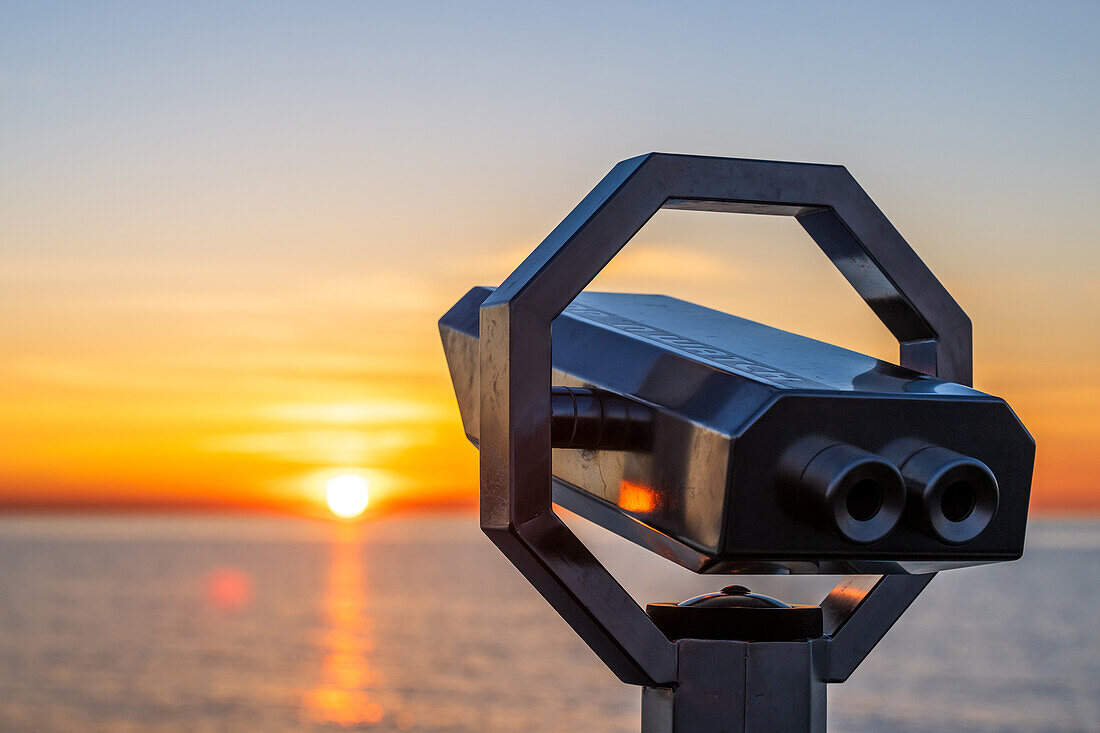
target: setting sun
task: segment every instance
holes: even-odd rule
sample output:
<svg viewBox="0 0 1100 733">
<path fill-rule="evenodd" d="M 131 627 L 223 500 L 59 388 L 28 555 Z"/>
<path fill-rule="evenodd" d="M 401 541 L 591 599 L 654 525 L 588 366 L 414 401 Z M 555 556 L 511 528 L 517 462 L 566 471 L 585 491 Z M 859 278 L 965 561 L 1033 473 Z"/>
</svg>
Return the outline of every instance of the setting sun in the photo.
<svg viewBox="0 0 1100 733">
<path fill-rule="evenodd" d="M 369 484 L 365 478 L 356 474 L 341 474 L 328 479 L 325 483 L 325 491 L 327 503 L 331 511 L 338 516 L 345 518 L 352 518 L 361 514 L 366 508 L 369 502 Z"/>
</svg>

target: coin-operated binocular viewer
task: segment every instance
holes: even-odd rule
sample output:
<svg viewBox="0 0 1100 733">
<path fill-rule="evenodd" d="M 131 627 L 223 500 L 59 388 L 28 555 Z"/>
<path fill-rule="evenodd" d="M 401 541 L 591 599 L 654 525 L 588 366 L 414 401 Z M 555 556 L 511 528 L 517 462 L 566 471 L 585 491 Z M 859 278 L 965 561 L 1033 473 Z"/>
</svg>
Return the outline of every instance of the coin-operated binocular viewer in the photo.
<svg viewBox="0 0 1100 733">
<path fill-rule="evenodd" d="M 481 528 L 622 681 L 643 686 L 643 731 L 824 731 L 826 683 L 844 681 L 939 570 L 1019 558 L 1022 554 L 1035 443 L 1004 401 L 972 389 L 971 322 L 843 166 L 652 154 L 619 163 L 497 289 L 472 289 L 439 322 L 466 434 L 481 450 Z M 793 215 L 901 343 L 900 366 L 664 296 L 581 292 L 656 211 L 663 208 Z M 677 604 L 655 603 L 642 610 L 557 516 L 553 502 L 696 572 L 719 574 L 808 573 L 849 574 L 818 606 L 791 606 L 738 586 Z"/>
</svg>

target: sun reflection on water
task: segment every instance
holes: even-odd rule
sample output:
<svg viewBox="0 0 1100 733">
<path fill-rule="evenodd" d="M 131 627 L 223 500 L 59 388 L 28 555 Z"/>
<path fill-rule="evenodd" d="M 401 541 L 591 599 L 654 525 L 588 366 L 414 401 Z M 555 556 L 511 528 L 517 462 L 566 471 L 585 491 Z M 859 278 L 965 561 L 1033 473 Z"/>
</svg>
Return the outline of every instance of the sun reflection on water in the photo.
<svg viewBox="0 0 1100 733">
<path fill-rule="evenodd" d="M 388 712 L 376 697 L 384 682 L 381 674 L 371 663 L 370 657 L 374 650 L 374 624 L 366 610 L 367 588 L 361 553 L 360 526 L 342 525 L 334 528 L 338 535 L 332 546 L 332 559 L 324 603 L 328 626 L 320 641 L 325 651 L 321 669 L 321 683 L 304 695 L 301 707 L 302 722 L 340 725 L 346 727 L 372 726 L 383 722 Z M 399 730 L 409 730 L 413 725 L 412 715 L 399 710 L 390 722 Z"/>
</svg>

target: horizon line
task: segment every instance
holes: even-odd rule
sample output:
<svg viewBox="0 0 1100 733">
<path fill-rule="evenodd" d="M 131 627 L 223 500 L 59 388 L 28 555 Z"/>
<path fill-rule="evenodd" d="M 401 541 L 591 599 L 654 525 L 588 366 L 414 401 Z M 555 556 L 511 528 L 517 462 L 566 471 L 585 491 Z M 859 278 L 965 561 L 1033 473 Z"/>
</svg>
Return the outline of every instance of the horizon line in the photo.
<svg viewBox="0 0 1100 733">
<path fill-rule="evenodd" d="M 0 497 L 0 516 L 23 515 L 140 515 L 163 514 L 198 515 L 240 515 L 312 517 L 329 516 L 322 507 L 304 503 L 251 502 L 200 499 L 48 499 Z M 472 514 L 477 512 L 479 504 L 478 495 L 441 498 L 415 498 L 393 499 L 368 510 L 372 518 L 394 514 Z M 1029 509 L 1029 514 L 1045 518 L 1072 517 L 1100 517 L 1100 503 L 1044 503 Z"/>
</svg>

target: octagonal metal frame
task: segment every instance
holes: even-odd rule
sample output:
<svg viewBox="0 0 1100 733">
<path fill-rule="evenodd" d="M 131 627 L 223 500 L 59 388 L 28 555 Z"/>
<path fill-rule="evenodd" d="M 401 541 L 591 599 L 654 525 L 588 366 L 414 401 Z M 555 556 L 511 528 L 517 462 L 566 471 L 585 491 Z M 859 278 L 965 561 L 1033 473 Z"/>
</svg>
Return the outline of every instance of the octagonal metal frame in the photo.
<svg viewBox="0 0 1100 733">
<path fill-rule="evenodd" d="M 481 526 L 485 533 L 623 682 L 648 686 L 676 683 L 677 650 L 625 590 L 553 512 L 550 416 L 551 372 L 551 323 L 659 209 L 666 208 L 794 216 L 901 344 L 901 365 L 968 386 L 973 375 L 970 319 L 843 166 L 651 153 L 618 163 L 480 307 L 480 420 Z M 827 635 L 818 641 L 820 676 L 827 681 L 844 681 L 933 577 L 929 575 L 848 576 L 822 601 Z"/>
</svg>

